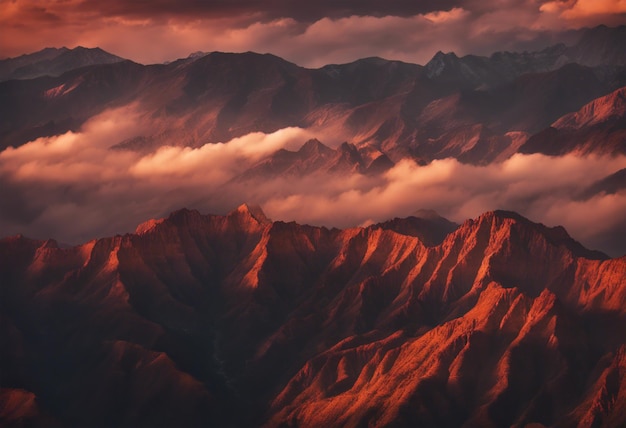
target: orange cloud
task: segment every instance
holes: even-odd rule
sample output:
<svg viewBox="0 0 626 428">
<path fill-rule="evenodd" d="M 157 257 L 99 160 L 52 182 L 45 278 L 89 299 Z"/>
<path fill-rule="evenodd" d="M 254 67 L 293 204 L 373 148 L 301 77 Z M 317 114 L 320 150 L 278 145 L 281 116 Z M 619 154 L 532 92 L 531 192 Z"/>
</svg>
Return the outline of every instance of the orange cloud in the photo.
<svg viewBox="0 0 626 428">
<path fill-rule="evenodd" d="M 595 17 L 602 16 L 618 15 L 626 13 L 626 0 L 580 0 L 558 1 L 559 0 L 546 2 L 540 7 L 540 11 L 551 14 L 557 14 L 561 17 L 567 20 L 575 20 L 580 21 L 591 20 L 592 23 Z"/>
<path fill-rule="evenodd" d="M 467 11 L 461 7 L 456 7 L 447 11 L 435 11 L 422 15 L 428 20 L 435 23 L 441 23 L 453 21 L 456 21 L 468 15 Z"/>
<path fill-rule="evenodd" d="M 564 11 L 563 16 L 567 18 L 583 18 L 592 15 L 604 15 L 626 13 L 626 0 L 577 0 L 573 7 Z"/>
</svg>

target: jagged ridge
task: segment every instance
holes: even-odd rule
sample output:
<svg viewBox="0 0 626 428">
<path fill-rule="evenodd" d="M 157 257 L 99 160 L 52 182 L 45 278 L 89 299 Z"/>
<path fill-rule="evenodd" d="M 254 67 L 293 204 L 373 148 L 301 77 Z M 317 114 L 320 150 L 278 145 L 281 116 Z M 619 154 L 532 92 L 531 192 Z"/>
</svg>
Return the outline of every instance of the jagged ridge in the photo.
<svg viewBox="0 0 626 428">
<path fill-rule="evenodd" d="M 34 241 L 18 236 L 0 241 L 0 278 L 2 282 L 2 341 L 12 345 L 1 369 L 3 386 L 34 393 L 40 403 L 62 424 L 90 424 L 105 420 L 107 425 L 167 423 L 176 425 L 213 424 L 246 425 L 262 423 L 306 426 L 358 424 L 504 425 L 534 423 L 566 425 L 580 417 L 591 423 L 623 423 L 623 387 L 623 346 L 626 303 L 626 262 L 584 249 L 561 228 L 548 228 L 510 212 L 494 211 L 462 224 L 439 242 L 423 243 L 419 233 L 402 234 L 403 223 L 340 230 L 269 221 L 258 207 L 243 205 L 226 216 L 207 216 L 186 209 L 139 228 L 139 233 L 102 239 L 65 250 L 52 241 Z M 110 399 L 131 390 L 122 403 Z M 437 227 L 427 221 L 414 227 Z"/>
</svg>

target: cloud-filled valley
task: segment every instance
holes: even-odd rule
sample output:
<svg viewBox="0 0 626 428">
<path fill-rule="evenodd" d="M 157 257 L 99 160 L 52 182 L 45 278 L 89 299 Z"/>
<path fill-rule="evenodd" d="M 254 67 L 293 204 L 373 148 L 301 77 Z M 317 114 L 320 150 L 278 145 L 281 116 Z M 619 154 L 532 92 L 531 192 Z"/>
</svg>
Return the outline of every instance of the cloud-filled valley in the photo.
<svg viewBox="0 0 626 428">
<path fill-rule="evenodd" d="M 118 142 L 139 133 L 136 105 L 107 111 L 88 121 L 79 132 L 41 138 L 17 148 L 9 148 L 0 153 L 0 176 L 3 182 L 2 199 L 9 202 L 0 213 L 0 229 L 4 235 L 23 233 L 38 238 L 52 237 L 66 243 L 79 243 L 96 237 L 129 232 L 146 219 L 162 217 L 181 207 L 194 208 L 206 213 L 226 213 L 242 202 L 258 202 L 272 219 L 345 228 L 412 215 L 417 209 L 434 209 L 441 215 L 457 222 L 497 209 L 513 210 L 548 225 L 563 225 L 573 237 L 590 247 L 600 249 L 614 256 L 626 254 L 626 248 L 614 231 L 625 229 L 626 195 L 625 191 L 609 194 L 601 192 L 585 199 L 580 196 L 587 187 L 626 166 L 626 157 L 579 156 L 570 154 L 556 158 L 539 154 L 516 154 L 506 160 L 483 166 L 464 164 L 453 158 L 435 160 L 425 166 L 404 158 L 386 172 L 376 175 L 346 173 L 275 177 L 264 180 L 237 180 L 242 173 L 279 149 L 298 150 L 312 135 L 310 131 L 294 127 L 267 134 L 256 132 L 221 143 L 209 143 L 196 148 L 167 145 L 150 152 L 110 149 Z"/>
</svg>

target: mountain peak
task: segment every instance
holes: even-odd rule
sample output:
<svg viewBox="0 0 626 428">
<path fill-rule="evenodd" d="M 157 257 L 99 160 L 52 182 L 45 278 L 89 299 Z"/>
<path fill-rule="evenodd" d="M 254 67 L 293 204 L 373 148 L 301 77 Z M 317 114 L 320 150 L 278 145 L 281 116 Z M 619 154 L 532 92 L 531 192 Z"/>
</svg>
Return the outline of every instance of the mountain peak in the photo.
<svg viewBox="0 0 626 428">
<path fill-rule="evenodd" d="M 568 249 L 574 256 L 595 260 L 605 260 L 609 258 L 606 254 L 596 250 L 589 250 L 570 236 L 563 226 L 558 226 L 550 227 L 540 223 L 536 223 L 517 213 L 512 211 L 500 210 L 485 212 L 474 222 L 470 220 L 471 224 L 479 224 L 484 223 L 491 224 L 492 229 L 509 228 L 516 224 L 521 225 L 529 230 L 532 230 L 545 238 L 545 240 L 555 246 L 562 246 Z M 508 222 L 505 220 L 513 220 Z"/>
<path fill-rule="evenodd" d="M 209 53 L 202 51 L 197 51 L 190 53 L 187 57 L 187 59 L 195 59 L 208 55 Z"/>
<path fill-rule="evenodd" d="M 459 59 L 459 58 L 453 51 L 445 53 L 439 49 L 433 57 L 429 62 L 429 63 L 435 61 L 442 61 L 451 62 Z"/>
<path fill-rule="evenodd" d="M 332 152 L 332 149 L 322 143 L 314 138 L 307 141 L 298 151 L 298 153 L 309 155 L 318 154 L 328 154 Z"/>
<path fill-rule="evenodd" d="M 165 219 L 161 218 L 162 219 L 151 219 L 146 221 L 142 223 L 137 226 L 134 233 L 138 235 L 142 235 L 147 233 L 155 228 L 158 224 L 163 223 Z"/>
<path fill-rule="evenodd" d="M 366 64 L 377 66 L 381 66 L 393 62 L 377 56 L 372 56 L 374 57 L 368 57 L 360 59 L 353 63 Z"/>
<path fill-rule="evenodd" d="M 439 76 L 443 73 L 446 68 L 458 63 L 459 59 L 457 55 L 453 52 L 445 53 L 439 50 L 433 57 L 425 66 L 427 73 L 428 77 L 435 77 Z"/>
<path fill-rule="evenodd" d="M 439 213 L 432 209 L 419 209 L 413 213 L 412 216 L 419 218 L 421 218 L 427 220 L 442 219 L 443 217 L 439 215 Z"/>
<path fill-rule="evenodd" d="M 246 215 L 251 217 L 255 220 L 260 224 L 268 224 L 272 222 L 265 214 L 260 206 L 256 204 L 243 203 L 234 210 L 231 214 L 236 213 Z"/>
<path fill-rule="evenodd" d="M 356 154 L 359 152 L 358 151 L 357 147 L 353 144 L 346 142 L 344 142 L 340 145 L 339 150 L 340 152 L 352 154 Z"/>
</svg>

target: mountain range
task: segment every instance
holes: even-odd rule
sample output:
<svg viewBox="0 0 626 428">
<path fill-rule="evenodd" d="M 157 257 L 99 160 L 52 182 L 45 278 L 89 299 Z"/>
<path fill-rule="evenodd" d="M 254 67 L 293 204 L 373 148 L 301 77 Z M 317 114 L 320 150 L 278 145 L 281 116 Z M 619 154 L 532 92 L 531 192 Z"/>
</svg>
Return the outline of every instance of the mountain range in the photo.
<svg viewBox="0 0 626 428">
<path fill-rule="evenodd" d="M 141 65 L 95 48 L 52 48 L 0 62 L 0 426 L 184 427 L 201 426 L 340 427 L 613 427 L 626 426 L 626 254 L 626 81 L 626 26 L 582 30 L 573 45 L 557 44 L 535 52 L 498 52 L 488 57 L 439 52 L 424 66 L 374 57 L 309 70 L 270 54 L 201 52 L 168 63 Z M 458 214 L 441 216 L 429 204 Z M 292 221 L 298 212 L 313 221 Z"/>
<path fill-rule="evenodd" d="M 136 233 L 95 240 L 72 248 L 16 236 L 0 240 L 0 263 L 3 355 L 0 415 L 6 423 L 67 426 L 361 426 L 619 426 L 626 423 L 626 337 L 623 330 L 626 304 L 626 258 L 612 259 L 584 248 L 559 227 L 552 228 L 532 222 L 512 212 L 494 211 L 456 226 L 430 213 L 361 228 L 331 229 L 268 220 L 259 207 L 243 205 L 225 216 L 204 215 L 185 209 L 138 226 Z"/>
<path fill-rule="evenodd" d="M 152 150 L 165 144 L 197 147 L 207 143 L 225 141 L 257 131 L 269 133 L 287 127 L 296 126 L 362 147 L 366 146 L 384 153 L 393 161 L 408 157 L 424 162 L 451 156 L 466 162 L 482 164 L 505 158 L 516 152 L 529 136 L 546 131 L 555 121 L 626 85 L 626 63 L 622 47 L 626 37 L 626 26 L 616 28 L 598 27 L 584 32 L 578 43 L 571 47 L 557 45 L 538 52 L 513 53 L 503 52 L 484 57 L 437 53 L 425 66 L 373 58 L 362 59 L 350 64 L 330 65 L 317 69 L 306 69 L 271 55 L 214 53 L 193 55 L 167 64 L 146 66 L 119 59 L 98 49 L 50 50 L 3 61 L 0 65 L 13 73 L 24 68 L 37 68 L 47 75 L 41 78 L 0 82 L 1 107 L 0 132 L 1 148 L 20 145 L 37 138 L 78 130 L 90 118 L 108 109 L 125 105 L 136 105 L 141 113 L 140 132 L 128 141 L 112 141 L 111 146 L 136 150 Z M 624 146 L 619 144 L 612 152 L 624 153 Z M 532 144 L 524 150 L 543 151 Z M 58 77 L 60 69 L 68 70 Z"/>
</svg>

